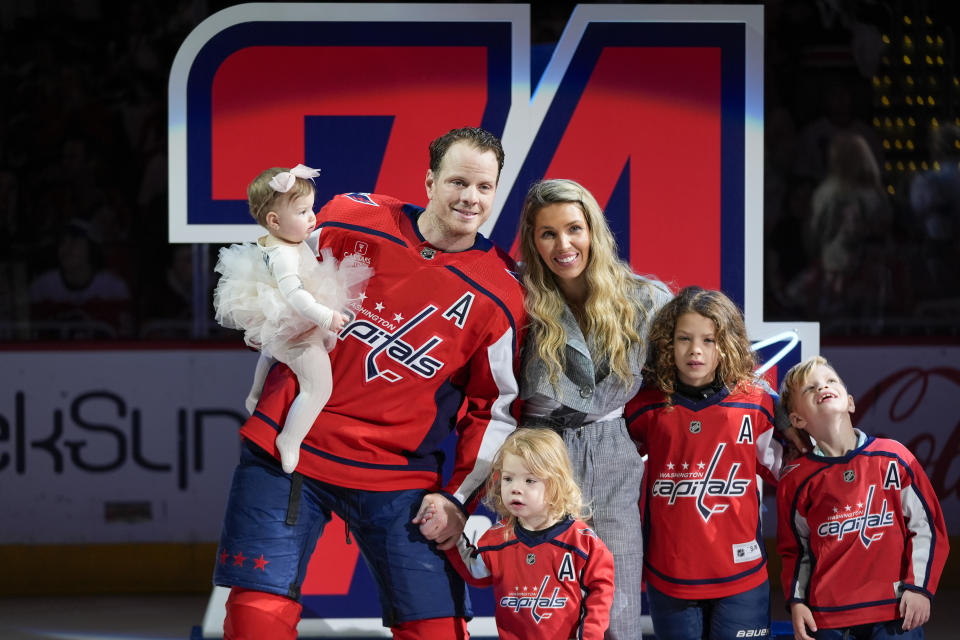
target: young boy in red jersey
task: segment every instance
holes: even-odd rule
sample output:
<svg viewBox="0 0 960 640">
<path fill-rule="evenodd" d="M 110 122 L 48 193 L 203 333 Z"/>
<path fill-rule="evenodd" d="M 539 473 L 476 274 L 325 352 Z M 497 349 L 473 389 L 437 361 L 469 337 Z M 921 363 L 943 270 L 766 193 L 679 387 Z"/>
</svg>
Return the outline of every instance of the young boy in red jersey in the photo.
<svg viewBox="0 0 960 640">
<path fill-rule="evenodd" d="M 947 533 L 939 502 L 923 469 L 912 454 L 897 441 L 869 436 L 852 426 L 853 401 L 840 378 L 827 360 L 817 355 L 789 369 L 780 390 L 781 403 L 793 425 L 815 439 L 813 451 L 783 469 L 778 489 L 778 548 L 783 560 L 782 582 L 796 637 L 801 640 L 852 639 L 923 639 L 922 625 L 929 619 L 932 599 L 948 553 Z"/>
</svg>

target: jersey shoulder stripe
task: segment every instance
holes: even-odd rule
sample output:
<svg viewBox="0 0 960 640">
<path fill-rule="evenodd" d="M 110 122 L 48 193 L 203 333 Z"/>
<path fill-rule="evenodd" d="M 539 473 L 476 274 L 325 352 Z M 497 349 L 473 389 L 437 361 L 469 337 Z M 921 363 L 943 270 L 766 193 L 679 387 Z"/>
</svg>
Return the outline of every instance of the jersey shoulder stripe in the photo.
<svg viewBox="0 0 960 640">
<path fill-rule="evenodd" d="M 664 394 L 658 389 L 650 388 L 641 390 L 628 404 L 629 408 L 633 410 L 626 414 L 625 419 L 628 424 L 634 421 L 639 417 L 651 411 L 667 407 L 668 403 L 664 400 Z"/>
<path fill-rule="evenodd" d="M 517 333 L 516 328 L 516 320 L 510 309 L 504 301 L 490 290 L 473 279 L 457 267 L 449 265 L 446 268 L 457 276 L 462 279 L 479 292 L 487 297 L 502 310 L 507 318 L 513 333 L 513 347 L 516 348 Z"/>
<path fill-rule="evenodd" d="M 765 415 L 772 424 L 774 421 L 774 416 L 767 408 L 759 404 L 746 402 L 722 402 L 721 405 L 725 407 L 753 410 L 757 411 Z"/>
<path fill-rule="evenodd" d="M 477 547 L 477 552 L 497 551 L 519 544 L 519 540 L 515 537 L 498 544 L 487 544 Z"/>
<path fill-rule="evenodd" d="M 560 548 L 574 553 L 581 557 L 585 560 L 589 560 L 589 553 L 588 553 L 576 545 L 560 540 L 554 539 L 549 541 L 549 543 Z"/>
<path fill-rule="evenodd" d="M 326 221 L 317 225 L 317 229 L 334 228 L 339 228 L 362 233 L 379 237 L 395 243 L 404 247 L 408 247 L 407 242 L 401 238 L 379 230 L 374 229 L 368 226 L 335 221 Z"/>
<path fill-rule="evenodd" d="M 865 456 L 876 457 L 886 457 L 896 459 L 908 474 L 913 482 L 915 479 L 915 475 L 911 464 L 917 460 L 914 455 L 900 443 L 896 441 L 884 438 L 877 438 L 872 436 L 868 436 L 867 440 L 860 452 Z"/>
</svg>

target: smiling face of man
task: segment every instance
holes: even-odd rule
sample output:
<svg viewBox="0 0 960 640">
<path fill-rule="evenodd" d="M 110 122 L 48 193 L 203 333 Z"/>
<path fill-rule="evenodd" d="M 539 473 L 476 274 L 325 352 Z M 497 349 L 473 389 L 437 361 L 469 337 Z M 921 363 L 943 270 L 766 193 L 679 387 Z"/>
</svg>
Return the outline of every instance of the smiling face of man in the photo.
<svg viewBox="0 0 960 640">
<path fill-rule="evenodd" d="M 467 141 L 459 141 L 450 146 L 443 158 L 438 171 L 428 171 L 425 183 L 429 204 L 418 220 L 418 228 L 428 242 L 442 251 L 463 251 L 473 246 L 480 227 L 491 215 L 496 189 L 499 166 L 494 151 L 482 151 Z"/>
</svg>

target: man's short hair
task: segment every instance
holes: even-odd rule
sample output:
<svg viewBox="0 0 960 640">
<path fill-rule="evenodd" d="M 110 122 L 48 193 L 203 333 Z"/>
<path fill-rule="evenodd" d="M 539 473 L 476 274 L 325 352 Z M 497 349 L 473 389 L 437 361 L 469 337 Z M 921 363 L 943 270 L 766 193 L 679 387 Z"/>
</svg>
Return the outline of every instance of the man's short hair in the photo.
<svg viewBox="0 0 960 640">
<path fill-rule="evenodd" d="M 500 139 L 482 128 L 472 127 L 465 127 L 451 130 L 447 133 L 433 140 L 429 145 L 430 159 L 430 169 L 434 174 L 438 174 L 444 157 L 449 149 L 454 143 L 462 141 L 467 142 L 482 152 L 491 151 L 495 154 L 498 164 L 497 180 L 499 181 L 500 173 L 504 163 L 504 152 Z"/>
</svg>

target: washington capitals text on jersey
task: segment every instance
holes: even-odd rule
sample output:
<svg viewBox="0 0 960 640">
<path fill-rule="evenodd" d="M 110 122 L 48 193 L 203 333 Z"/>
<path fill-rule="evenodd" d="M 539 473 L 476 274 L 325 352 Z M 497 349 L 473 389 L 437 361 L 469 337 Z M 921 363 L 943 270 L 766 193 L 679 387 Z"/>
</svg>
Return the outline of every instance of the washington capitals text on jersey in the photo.
<svg viewBox="0 0 960 640">
<path fill-rule="evenodd" d="M 726 443 L 719 443 L 705 470 L 702 462 L 697 464 L 698 470 L 681 475 L 693 477 L 675 480 L 670 477 L 675 474 L 669 474 L 654 481 L 651 490 L 652 497 L 666 497 L 670 505 L 675 504 L 678 498 L 695 498 L 697 510 L 706 523 L 713 514 L 726 512 L 729 503 L 718 503 L 708 507 L 705 500 L 706 496 L 717 497 L 721 496 L 740 497 L 746 495 L 752 481 L 749 477 L 736 477 L 741 466 L 739 463 L 732 464 L 726 478 L 720 478 L 715 475 L 717 466 L 721 460 Z"/>
<path fill-rule="evenodd" d="M 659 389 L 642 389 L 627 406 L 626 414 L 631 435 L 648 454 L 643 501 L 645 556 L 644 578 L 658 590 L 674 598 L 695 599 L 719 598 L 741 593 L 762 584 L 766 579 L 766 559 L 760 529 L 760 510 L 757 474 L 775 485 L 782 458 L 782 447 L 774 437 L 774 399 L 760 387 L 740 386 L 732 393 L 725 389 L 704 400 L 695 401 L 675 393 L 669 406 Z"/>
<path fill-rule="evenodd" d="M 433 335 L 423 345 L 411 345 L 402 340 L 402 336 L 427 320 L 437 310 L 437 306 L 429 305 L 391 332 L 363 319 L 359 319 L 345 326 L 340 335 L 341 340 L 351 336 L 356 337 L 372 347 L 364 360 L 365 382 L 381 376 L 391 383 L 401 380 L 403 376 L 380 366 L 376 359 L 382 354 L 388 357 L 394 362 L 425 378 L 433 377 L 444 363 L 437 359 L 429 356 L 430 350 L 444 341 L 439 336 Z"/>
<path fill-rule="evenodd" d="M 521 284 L 508 272 L 516 267 L 510 258 L 480 235 L 472 249 L 456 253 L 439 252 L 427 245 L 414 224 L 422 209 L 383 195 L 351 193 L 335 197 L 320 210 L 315 239 L 319 249 L 329 248 L 339 260 L 351 255 L 372 267 L 376 275 L 350 309 L 352 319 L 339 334 L 337 345 L 330 353 L 334 379 L 332 396 L 305 440 L 298 472 L 340 486 L 371 490 L 438 489 L 442 458 L 441 443 L 455 427 L 458 434 L 454 474 L 443 490 L 462 505 L 470 501 L 486 477 L 490 459 L 515 424 L 509 410 L 517 392 L 515 361 L 524 323 Z M 296 378 L 286 366 L 276 366 L 268 378 L 257 410 L 240 432 L 266 450 L 274 451 L 274 440 L 297 390 Z"/>
<path fill-rule="evenodd" d="M 496 622 L 500 639 L 527 640 L 531 638 L 577 638 L 601 640 L 608 625 L 614 589 L 614 563 L 612 553 L 583 521 L 568 518 L 543 531 L 533 532 L 501 522 L 485 532 L 474 547 L 462 536 L 457 547 L 446 552 L 456 570 L 469 583 L 480 587 L 493 586 L 496 602 Z"/>
<path fill-rule="evenodd" d="M 778 489 L 778 550 L 783 559 L 782 584 L 787 602 L 804 602 L 810 608 L 819 629 L 832 629 L 899 619 L 899 599 L 904 589 L 917 591 L 932 598 L 948 554 L 947 533 L 939 502 L 923 469 L 911 453 L 897 441 L 868 437 L 861 445 L 844 456 L 831 458 L 809 454 L 785 469 Z"/>
</svg>

